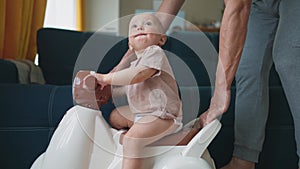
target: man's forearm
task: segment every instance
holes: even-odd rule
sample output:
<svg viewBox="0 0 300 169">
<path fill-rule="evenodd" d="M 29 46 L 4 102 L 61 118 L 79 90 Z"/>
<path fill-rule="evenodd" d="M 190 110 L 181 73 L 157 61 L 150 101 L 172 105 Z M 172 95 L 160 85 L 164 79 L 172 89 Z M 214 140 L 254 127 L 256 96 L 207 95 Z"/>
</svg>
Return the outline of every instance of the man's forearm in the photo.
<svg viewBox="0 0 300 169">
<path fill-rule="evenodd" d="M 174 18 L 177 14 L 185 1 L 186 0 L 163 0 L 158 10 L 157 11 L 156 15 L 157 15 L 165 30 L 166 31 L 169 27 Z"/>
<path fill-rule="evenodd" d="M 222 22 L 220 33 L 219 59 L 217 68 L 216 81 L 215 87 L 221 87 L 226 90 L 230 90 L 230 87 L 235 75 L 240 59 L 244 45 L 245 40 L 247 31 L 247 26 L 250 10 L 251 4 L 251 0 L 229 0 L 224 2 L 226 2 L 226 6 L 223 17 Z"/>
</svg>

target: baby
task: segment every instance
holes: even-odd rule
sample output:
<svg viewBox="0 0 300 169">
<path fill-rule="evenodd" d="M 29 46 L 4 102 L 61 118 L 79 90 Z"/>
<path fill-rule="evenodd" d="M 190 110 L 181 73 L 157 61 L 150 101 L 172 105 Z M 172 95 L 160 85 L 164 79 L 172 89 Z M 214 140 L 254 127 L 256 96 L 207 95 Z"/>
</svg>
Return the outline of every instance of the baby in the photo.
<svg viewBox="0 0 300 169">
<path fill-rule="evenodd" d="M 126 94 L 128 102 L 128 106 L 121 106 L 114 109 L 110 116 L 110 122 L 112 126 L 117 129 L 129 128 L 123 139 L 123 157 L 122 169 L 138 169 L 142 168 L 143 154 L 144 147 L 162 138 L 167 135 L 174 133 L 181 129 L 182 125 L 182 104 L 179 97 L 177 85 L 171 67 L 161 46 L 166 42 L 166 36 L 163 32 L 163 28 L 159 20 L 154 14 L 146 13 L 143 14 L 135 15 L 131 20 L 129 24 L 129 49 L 135 53 L 136 59 L 131 63 L 129 67 L 112 73 L 104 74 L 94 73 L 92 74 L 97 80 L 99 84 L 103 87 L 107 85 L 125 86 Z"/>
</svg>

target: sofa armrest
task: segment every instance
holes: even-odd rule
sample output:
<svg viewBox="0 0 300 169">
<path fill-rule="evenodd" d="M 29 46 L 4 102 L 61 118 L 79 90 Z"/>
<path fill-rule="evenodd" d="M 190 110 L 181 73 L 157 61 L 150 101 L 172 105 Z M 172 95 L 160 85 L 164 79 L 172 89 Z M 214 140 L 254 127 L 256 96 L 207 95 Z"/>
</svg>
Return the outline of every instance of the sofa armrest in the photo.
<svg viewBox="0 0 300 169">
<path fill-rule="evenodd" d="M 1 59 L 0 60 L 0 83 L 16 83 L 20 82 L 18 80 L 18 74 L 16 66 L 11 62 L 7 60 Z"/>
</svg>

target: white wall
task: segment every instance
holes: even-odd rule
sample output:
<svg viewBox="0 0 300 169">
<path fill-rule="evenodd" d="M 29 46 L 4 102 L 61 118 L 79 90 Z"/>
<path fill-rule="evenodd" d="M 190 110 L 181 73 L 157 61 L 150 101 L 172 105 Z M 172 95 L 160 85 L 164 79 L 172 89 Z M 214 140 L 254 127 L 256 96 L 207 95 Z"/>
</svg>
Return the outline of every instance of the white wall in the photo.
<svg viewBox="0 0 300 169">
<path fill-rule="evenodd" d="M 117 22 L 111 22 L 119 18 L 119 0 L 86 0 L 86 27 L 87 31 L 95 31 L 100 29 L 107 32 L 118 32 L 118 27 Z"/>
<path fill-rule="evenodd" d="M 222 16 L 222 12 L 224 1 L 225 0 L 185 0 L 185 2 L 182 7 L 181 9 L 185 12 L 186 19 L 190 22 L 197 23 L 199 24 L 207 21 L 212 20 L 220 21 Z M 124 0 L 120 1 L 120 15 L 123 16 L 127 15 L 132 14 L 134 13 L 135 9 L 153 9 L 153 0 Z"/>
<path fill-rule="evenodd" d="M 136 9 L 153 9 L 153 0 L 86 0 L 87 4 L 86 7 L 87 17 L 86 24 L 87 30 L 92 31 L 97 30 L 106 24 L 111 22 L 117 18 L 129 15 L 134 14 Z M 220 21 L 222 16 L 222 11 L 224 2 L 221 0 L 186 0 L 181 10 L 185 11 L 185 19 L 195 24 L 200 24 L 205 22 L 214 21 Z"/>
<path fill-rule="evenodd" d="M 215 21 L 220 21 L 222 16 L 222 11 L 224 3 L 224 0 L 185 0 L 184 7 L 183 5 L 182 10 L 186 11 L 186 19 L 191 22 L 195 24 L 201 24 L 201 23 L 214 20 Z"/>
</svg>

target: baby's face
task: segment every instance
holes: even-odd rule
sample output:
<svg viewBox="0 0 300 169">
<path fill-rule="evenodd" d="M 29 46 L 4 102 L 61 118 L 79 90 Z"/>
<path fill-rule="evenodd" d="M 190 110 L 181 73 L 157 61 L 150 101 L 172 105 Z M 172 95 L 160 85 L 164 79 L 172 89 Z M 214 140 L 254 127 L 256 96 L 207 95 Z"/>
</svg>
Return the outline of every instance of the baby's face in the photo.
<svg viewBox="0 0 300 169">
<path fill-rule="evenodd" d="M 135 16 L 131 19 L 129 26 L 129 46 L 130 44 L 133 49 L 137 51 L 142 50 L 152 45 L 159 45 L 159 41 L 160 41 L 163 35 L 163 30 L 161 25 L 158 19 L 152 14 L 140 14 Z"/>
</svg>

